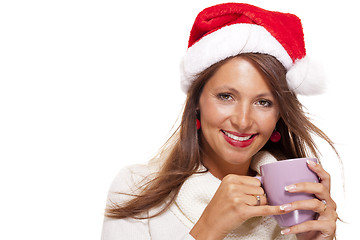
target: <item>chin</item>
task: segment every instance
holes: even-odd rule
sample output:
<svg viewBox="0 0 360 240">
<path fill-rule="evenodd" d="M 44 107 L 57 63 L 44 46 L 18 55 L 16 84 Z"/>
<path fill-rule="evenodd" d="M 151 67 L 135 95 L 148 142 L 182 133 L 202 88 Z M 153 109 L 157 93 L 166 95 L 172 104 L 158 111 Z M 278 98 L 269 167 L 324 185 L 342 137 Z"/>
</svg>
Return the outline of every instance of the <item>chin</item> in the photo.
<svg viewBox="0 0 360 240">
<path fill-rule="evenodd" d="M 223 159 L 228 163 L 234 165 L 242 165 L 246 163 L 250 162 L 254 154 L 245 154 L 233 153 L 235 154 L 230 154 L 226 157 Z"/>
</svg>

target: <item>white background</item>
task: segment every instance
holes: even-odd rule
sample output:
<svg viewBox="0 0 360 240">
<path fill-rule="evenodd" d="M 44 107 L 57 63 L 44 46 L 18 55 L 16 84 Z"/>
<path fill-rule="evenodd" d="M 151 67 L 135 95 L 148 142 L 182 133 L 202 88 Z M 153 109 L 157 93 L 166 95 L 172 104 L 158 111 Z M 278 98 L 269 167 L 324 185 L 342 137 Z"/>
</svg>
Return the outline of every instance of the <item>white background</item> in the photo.
<svg viewBox="0 0 360 240">
<path fill-rule="evenodd" d="M 189 31 L 196 14 L 205 7 L 222 2 L 209 0 L 195 1 L 191 0 L 171 1 L 147 0 L 129 1 L 89 0 L 29 1 L 9 0 L 0 2 L 0 221 L 0 239 L 100 239 L 106 195 L 112 179 L 122 167 L 129 164 L 146 162 L 164 142 L 170 134 L 173 125 L 179 116 L 185 96 L 179 89 L 179 62 L 186 50 Z M 335 156 L 325 144 L 318 142 L 324 153 L 323 164 L 333 177 L 333 197 L 337 201 L 339 214 L 348 224 L 339 223 L 338 230 L 339 239 L 354 239 L 359 222 L 357 218 L 359 211 L 356 193 L 359 156 L 356 152 L 359 133 L 359 76 L 358 57 L 360 53 L 357 2 L 349 0 L 337 1 L 322 0 L 314 1 L 254 1 L 249 2 L 267 9 L 294 13 L 303 20 L 308 55 L 323 62 L 329 81 L 329 91 L 322 96 L 301 98 L 316 122 L 336 143 L 344 164 L 345 189 L 342 188 L 343 179 L 340 172 L 341 166 Z"/>
</svg>

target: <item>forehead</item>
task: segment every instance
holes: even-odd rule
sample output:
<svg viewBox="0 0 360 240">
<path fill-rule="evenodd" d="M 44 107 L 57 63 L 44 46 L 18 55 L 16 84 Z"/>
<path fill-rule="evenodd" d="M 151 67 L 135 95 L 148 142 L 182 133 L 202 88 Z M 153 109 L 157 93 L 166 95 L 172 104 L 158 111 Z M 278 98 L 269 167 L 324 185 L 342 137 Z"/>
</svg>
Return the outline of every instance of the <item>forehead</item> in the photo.
<svg viewBox="0 0 360 240">
<path fill-rule="evenodd" d="M 242 57 L 236 57 L 231 59 L 222 65 L 208 81 L 205 86 L 203 90 L 213 90 L 231 88 L 244 93 L 251 94 L 251 93 L 255 94 L 267 92 L 271 93 L 272 92 L 270 87 L 268 81 L 262 72 L 258 69 L 254 63 L 247 59 Z"/>
</svg>

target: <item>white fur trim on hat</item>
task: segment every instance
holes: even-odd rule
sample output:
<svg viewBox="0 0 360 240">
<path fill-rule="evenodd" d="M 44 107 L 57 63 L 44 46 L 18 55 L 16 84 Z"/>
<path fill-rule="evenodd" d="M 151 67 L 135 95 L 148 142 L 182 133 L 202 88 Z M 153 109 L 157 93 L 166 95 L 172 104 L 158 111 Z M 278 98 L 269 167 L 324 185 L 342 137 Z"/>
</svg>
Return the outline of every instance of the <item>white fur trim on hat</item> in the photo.
<svg viewBox="0 0 360 240">
<path fill-rule="evenodd" d="M 288 71 L 286 75 L 288 86 L 290 90 L 297 94 L 304 95 L 314 95 L 319 94 L 323 92 L 325 88 L 325 74 L 323 70 L 322 65 L 309 59 L 310 57 L 306 56 L 303 58 L 295 61 L 295 63 Z"/>
<path fill-rule="evenodd" d="M 241 53 L 247 53 L 252 52 L 269 54 L 275 57 L 283 64 L 286 69 L 290 69 L 293 65 L 293 61 L 283 46 L 263 27 L 258 25 L 241 23 L 242 24 L 233 24 L 222 28 L 205 36 L 188 49 L 186 55 L 183 57 L 181 65 L 181 86 L 183 91 L 186 93 L 197 75 L 212 65 L 226 58 L 237 55 Z"/>
</svg>

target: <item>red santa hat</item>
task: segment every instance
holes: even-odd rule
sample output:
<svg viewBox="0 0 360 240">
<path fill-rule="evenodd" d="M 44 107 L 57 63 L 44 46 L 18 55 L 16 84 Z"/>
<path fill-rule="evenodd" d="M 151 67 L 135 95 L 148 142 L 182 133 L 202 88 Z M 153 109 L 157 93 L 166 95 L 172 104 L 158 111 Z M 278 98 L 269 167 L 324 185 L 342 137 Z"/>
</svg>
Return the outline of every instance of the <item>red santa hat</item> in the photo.
<svg viewBox="0 0 360 240">
<path fill-rule="evenodd" d="M 226 3 L 217 5 L 207 8 L 200 12 L 196 18 L 191 31 L 187 51 L 182 60 L 181 67 L 181 86 L 184 92 L 187 92 L 197 74 L 214 64 L 229 57 L 237 55 L 241 53 L 262 53 L 271 55 L 277 58 L 287 70 L 286 76 L 289 89 L 297 94 L 310 95 L 321 93 L 324 87 L 324 76 L 319 65 L 309 60 L 309 58 L 306 54 L 303 31 L 301 22 L 299 18 L 292 14 L 265 10 L 261 8 L 247 4 L 239 3 Z"/>
</svg>

